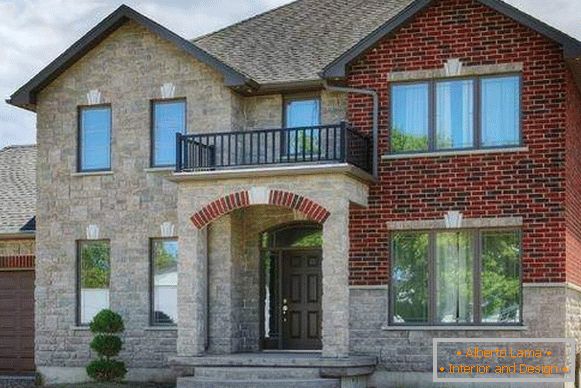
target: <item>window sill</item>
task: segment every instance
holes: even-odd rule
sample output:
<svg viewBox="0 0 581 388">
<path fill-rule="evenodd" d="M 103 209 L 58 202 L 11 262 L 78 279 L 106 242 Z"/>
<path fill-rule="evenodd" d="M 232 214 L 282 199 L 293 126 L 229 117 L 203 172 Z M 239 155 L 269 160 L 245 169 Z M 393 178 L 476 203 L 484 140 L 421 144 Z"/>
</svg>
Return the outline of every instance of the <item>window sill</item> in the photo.
<svg viewBox="0 0 581 388">
<path fill-rule="evenodd" d="M 385 331 L 524 331 L 528 330 L 528 326 L 458 326 L 405 326 L 383 325 L 381 329 Z"/>
<path fill-rule="evenodd" d="M 72 326 L 70 329 L 74 331 L 90 331 L 90 327 L 88 325 L 86 326 Z"/>
<path fill-rule="evenodd" d="M 171 166 L 167 167 L 154 167 L 146 168 L 143 170 L 147 173 L 155 173 L 170 172 L 174 172 L 175 170 L 175 166 Z"/>
<path fill-rule="evenodd" d="M 145 331 L 177 331 L 177 326 L 149 326 L 145 328 Z"/>
<path fill-rule="evenodd" d="M 390 154 L 386 154 L 381 157 L 382 160 L 392 160 L 416 158 L 446 157 L 453 156 L 476 155 L 484 154 L 507 153 L 529 152 L 529 147 L 511 147 L 509 148 L 501 148 L 479 149 L 462 150 L 433 152 L 415 153 Z"/>
<path fill-rule="evenodd" d="M 95 176 L 101 176 L 112 175 L 114 174 L 113 171 L 107 170 L 109 171 L 104 171 L 84 172 L 76 172 L 71 174 L 71 176 L 76 177 Z"/>
</svg>

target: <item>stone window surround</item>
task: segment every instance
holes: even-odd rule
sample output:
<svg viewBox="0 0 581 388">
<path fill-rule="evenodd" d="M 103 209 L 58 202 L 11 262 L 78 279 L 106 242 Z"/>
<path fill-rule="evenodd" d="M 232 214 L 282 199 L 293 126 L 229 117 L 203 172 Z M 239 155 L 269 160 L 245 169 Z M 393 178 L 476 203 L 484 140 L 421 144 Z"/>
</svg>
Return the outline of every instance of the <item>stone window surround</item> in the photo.
<svg viewBox="0 0 581 388">
<path fill-rule="evenodd" d="M 388 74 L 388 82 L 398 82 L 417 81 L 439 79 L 451 79 L 475 76 L 498 75 L 514 73 L 522 73 L 524 66 L 522 62 L 515 63 L 506 63 L 498 64 L 469 66 L 463 65 L 458 75 L 448 75 L 446 71 L 445 67 L 425 70 L 403 71 L 392 72 Z M 528 147 L 522 146 L 515 146 L 511 147 L 485 148 L 478 149 L 437 151 L 429 152 L 399 153 L 397 154 L 387 153 L 381 156 L 381 160 L 388 160 L 414 158 L 429 157 L 449 156 L 472 155 L 494 153 L 524 152 L 528 151 Z"/>
<path fill-rule="evenodd" d="M 386 322 L 383 324 L 381 329 L 385 331 L 523 331 L 528 330 L 527 326 L 522 324 L 518 325 L 456 325 L 452 326 L 438 325 L 424 325 L 412 326 L 390 325 L 388 322 L 389 317 L 386 317 Z M 462 224 L 462 229 L 472 229 L 479 228 L 483 229 L 490 228 L 523 227 L 523 217 L 499 217 L 497 218 L 471 218 L 463 219 Z M 437 219 L 435 220 L 398 221 L 388 222 L 388 230 L 393 231 L 430 230 L 456 230 L 453 228 L 446 228 L 444 219 Z M 374 286 L 373 289 L 382 289 L 388 292 L 389 288 L 386 284 L 386 286 Z M 386 295 L 386 303 L 389 304 L 389 299 Z M 353 288 L 361 288 L 359 287 L 350 287 Z M 389 307 L 387 310 L 389 315 Z"/>
</svg>

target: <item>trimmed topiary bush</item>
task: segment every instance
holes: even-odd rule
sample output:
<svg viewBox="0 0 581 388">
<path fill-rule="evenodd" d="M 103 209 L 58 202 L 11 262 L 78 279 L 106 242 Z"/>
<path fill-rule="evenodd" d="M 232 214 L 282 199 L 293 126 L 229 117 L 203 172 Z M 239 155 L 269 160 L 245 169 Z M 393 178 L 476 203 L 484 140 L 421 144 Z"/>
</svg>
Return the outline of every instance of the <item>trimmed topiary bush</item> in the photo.
<svg viewBox="0 0 581 388">
<path fill-rule="evenodd" d="M 88 375 L 93 379 L 97 381 L 104 382 L 121 381 L 125 376 L 127 372 L 124 362 L 112 359 L 112 358 L 118 355 L 122 348 L 122 342 L 121 338 L 115 335 L 124 331 L 124 326 L 123 321 L 120 315 L 110 310 L 103 310 L 95 316 L 90 324 L 90 331 L 97 335 L 93 339 L 90 344 L 91 349 L 98 353 L 98 358 L 90 363 L 86 369 Z"/>
</svg>

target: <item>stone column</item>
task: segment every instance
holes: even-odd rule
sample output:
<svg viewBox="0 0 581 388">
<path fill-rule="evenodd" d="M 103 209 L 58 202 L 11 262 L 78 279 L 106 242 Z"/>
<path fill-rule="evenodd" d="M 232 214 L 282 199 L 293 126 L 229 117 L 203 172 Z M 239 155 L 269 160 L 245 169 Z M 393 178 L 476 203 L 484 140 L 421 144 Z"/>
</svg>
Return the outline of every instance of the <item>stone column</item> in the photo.
<svg viewBox="0 0 581 388">
<path fill-rule="evenodd" d="M 322 304 L 323 313 L 322 328 L 323 357 L 345 357 L 349 355 L 349 285 L 348 281 L 349 229 L 349 201 L 340 199 L 330 211 L 330 215 L 323 225 L 323 236 L 322 285 L 323 289 Z"/>
<path fill-rule="evenodd" d="M 178 331 L 177 348 L 178 356 L 200 356 L 205 352 L 207 335 L 207 297 L 208 285 L 207 272 L 207 228 L 199 230 L 190 223 L 180 223 L 179 242 L 178 285 Z"/>
</svg>

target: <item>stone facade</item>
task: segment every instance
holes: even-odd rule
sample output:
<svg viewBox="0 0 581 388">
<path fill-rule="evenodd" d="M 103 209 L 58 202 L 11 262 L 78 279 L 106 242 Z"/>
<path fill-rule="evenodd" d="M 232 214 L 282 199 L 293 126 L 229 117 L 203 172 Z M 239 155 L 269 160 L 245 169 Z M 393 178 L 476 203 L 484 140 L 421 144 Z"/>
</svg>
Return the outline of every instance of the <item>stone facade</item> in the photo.
<svg viewBox="0 0 581 388">
<path fill-rule="evenodd" d="M 112 261 L 111 282 L 111 308 L 121 313 L 126 322 L 125 345 L 122 355 L 131 370 L 138 368 L 166 368 L 168 358 L 176 355 L 178 331 L 174 329 L 150 327 L 149 306 L 149 238 L 161 237 L 160 225 L 166 221 L 177 225 L 177 184 L 167 179 L 170 172 L 149 169 L 150 158 L 149 151 L 150 101 L 161 97 L 160 87 L 169 81 L 176 86 L 175 96 L 187 98 L 187 131 L 198 133 L 253 128 L 275 128 L 281 126 L 283 97 L 279 95 L 242 98 L 224 86 L 220 75 L 137 24 L 129 22 L 118 29 L 49 85 L 39 94 L 37 111 L 38 161 L 37 170 L 39 195 L 37 209 L 37 240 L 38 270 L 36 293 L 37 304 L 36 343 L 36 364 L 40 372 L 55 373 L 51 367 L 83 367 L 91 357 L 88 344 L 92 336 L 85 329 L 76 327 L 76 241 L 85 239 L 88 224 L 98 224 L 101 238 L 110 240 Z M 77 106 L 87 105 L 87 92 L 98 89 L 104 102 L 112 106 L 112 171 L 99 174 L 80 174 L 76 172 L 77 148 Z M 245 325 L 230 325 L 231 335 L 221 327 L 211 327 L 210 351 L 256 349 L 257 323 L 248 321 Z M 322 122 L 336 123 L 345 117 L 346 99 L 344 95 L 322 91 Z M 212 288 L 211 293 L 230 293 L 235 296 L 231 317 L 242 315 L 251 301 L 242 298 L 239 288 L 247 284 L 233 276 L 232 290 Z M 250 271 L 246 261 L 234 261 L 231 272 L 237 274 Z M 219 228 L 225 227 L 225 219 L 210 228 L 209 238 L 220 240 Z M 220 261 L 212 260 L 211 272 Z M 220 323 L 233 322 L 221 317 Z M 212 251 L 212 259 L 221 253 Z"/>
</svg>

